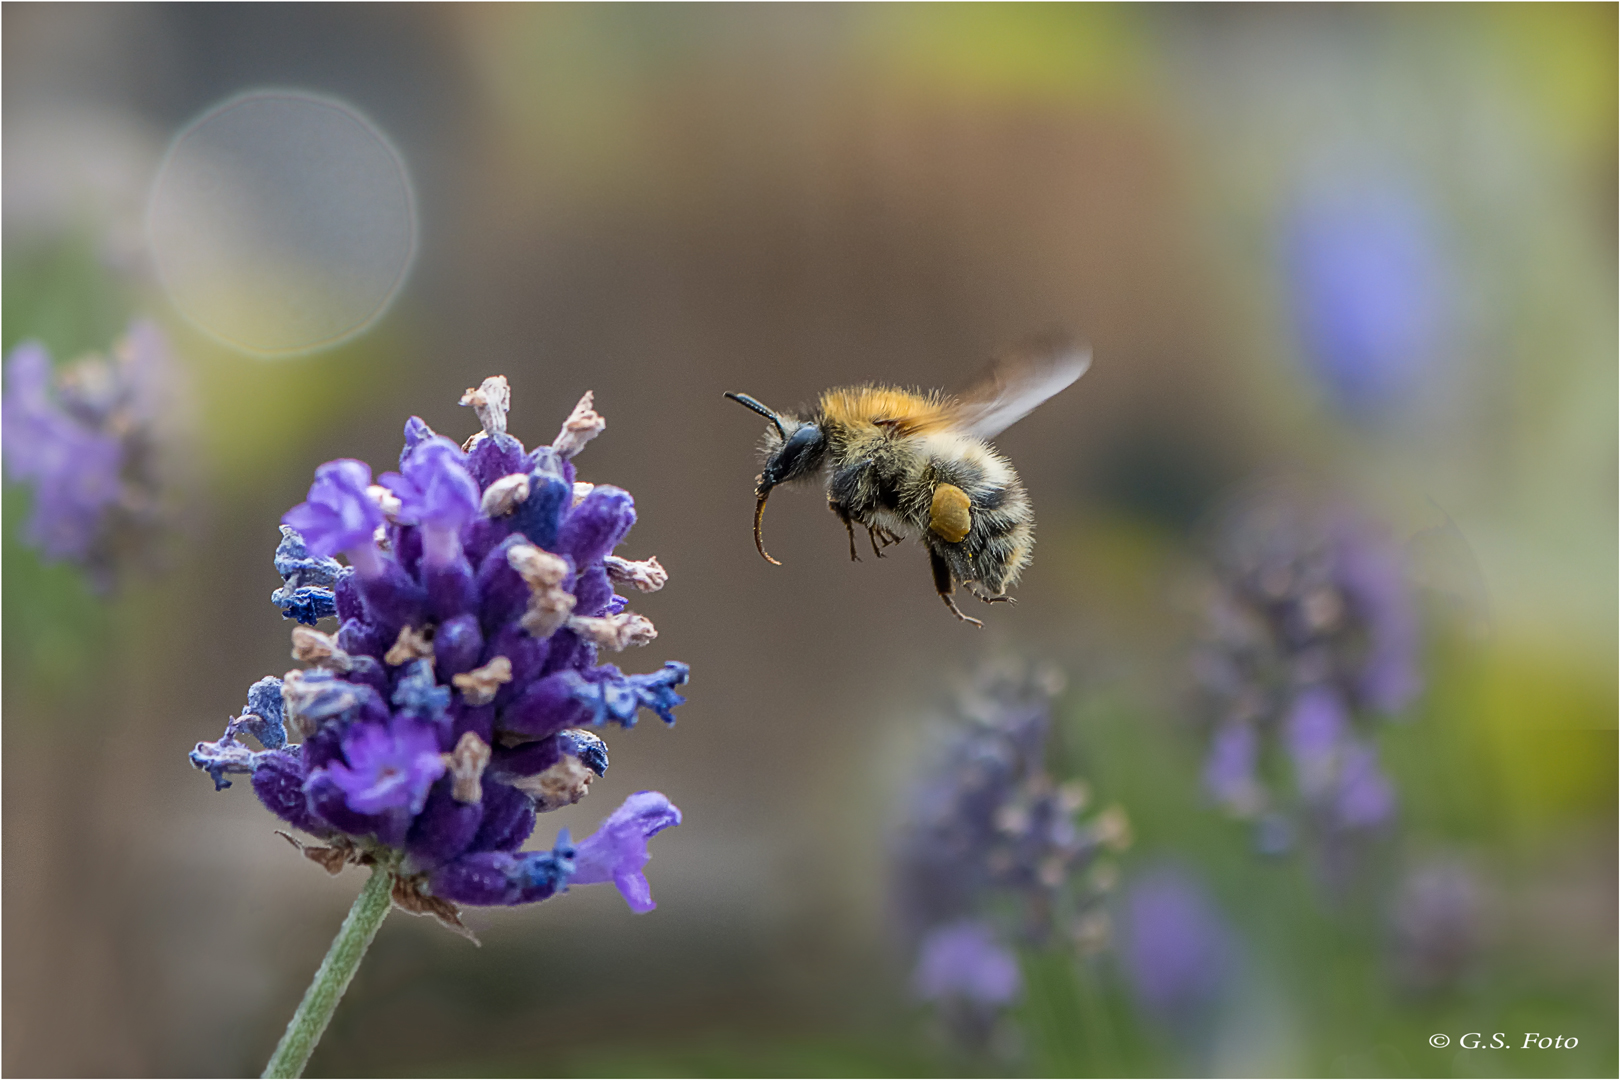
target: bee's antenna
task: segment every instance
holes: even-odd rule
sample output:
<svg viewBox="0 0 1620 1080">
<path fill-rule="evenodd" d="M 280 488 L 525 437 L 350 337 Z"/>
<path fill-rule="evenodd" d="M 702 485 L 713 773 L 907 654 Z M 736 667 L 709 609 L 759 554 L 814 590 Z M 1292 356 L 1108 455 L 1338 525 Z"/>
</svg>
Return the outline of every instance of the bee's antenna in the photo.
<svg viewBox="0 0 1620 1080">
<path fill-rule="evenodd" d="M 783 439 L 787 439 L 787 434 L 777 413 L 747 394 L 742 394 L 726 392 L 724 396 L 741 404 L 770 420 L 774 425 Z M 763 507 L 763 501 L 761 507 L 761 514 Z"/>
<path fill-rule="evenodd" d="M 762 536 L 762 524 L 764 512 L 770 489 L 766 488 L 758 493 L 754 525 L 754 536 L 757 550 L 767 561 L 775 565 L 782 565 L 779 561 L 770 556 L 763 547 Z"/>
</svg>

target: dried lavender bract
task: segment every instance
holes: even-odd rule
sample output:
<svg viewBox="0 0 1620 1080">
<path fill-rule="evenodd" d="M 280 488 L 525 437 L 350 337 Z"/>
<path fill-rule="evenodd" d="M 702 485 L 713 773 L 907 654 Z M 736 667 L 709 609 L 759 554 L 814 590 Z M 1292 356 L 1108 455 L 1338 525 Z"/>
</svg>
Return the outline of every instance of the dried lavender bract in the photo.
<svg viewBox="0 0 1620 1080">
<path fill-rule="evenodd" d="M 650 673 L 626 674 L 598 654 L 647 643 L 657 635 L 650 621 L 629 612 L 614 583 L 663 584 L 663 568 L 612 556 L 636 519 L 630 494 L 612 486 L 577 484 L 572 458 L 606 425 L 585 396 L 553 443 L 529 452 L 505 427 L 510 393 L 504 377 L 493 377 L 462 399 L 476 410 L 483 429 L 463 447 L 410 418 L 398 470 L 373 478 L 368 464 L 346 458 L 320 466 L 307 500 L 286 513 L 274 564 L 284 583 L 271 599 L 293 626 L 293 656 L 310 666 L 253 685 L 245 712 L 230 721 L 220 741 L 198 743 L 190 759 L 222 788 L 244 774 L 271 813 L 319 842 L 299 847 L 334 873 L 347 862 L 384 866 L 393 873 L 395 905 L 460 927 L 456 905 L 511 905 L 543 900 L 571 886 L 612 881 L 637 912 L 655 907 L 644 873 L 648 838 L 681 820 L 679 811 L 659 792 L 635 793 L 578 845 L 563 830 L 549 849 L 522 851 L 540 813 L 577 802 L 608 766 L 607 747 L 597 732 L 611 723 L 630 728 L 643 708 L 672 724 L 689 668 L 673 661 Z"/>
</svg>

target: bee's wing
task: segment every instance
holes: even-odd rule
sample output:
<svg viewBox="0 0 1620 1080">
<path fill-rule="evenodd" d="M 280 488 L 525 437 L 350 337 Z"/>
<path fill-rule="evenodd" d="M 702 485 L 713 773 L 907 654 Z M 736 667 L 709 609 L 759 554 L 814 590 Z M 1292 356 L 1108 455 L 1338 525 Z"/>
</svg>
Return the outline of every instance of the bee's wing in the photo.
<svg viewBox="0 0 1620 1080">
<path fill-rule="evenodd" d="M 1091 365 L 1091 349 L 1066 334 L 1052 333 L 1024 341 L 999 353 L 993 358 L 988 373 L 971 389 L 959 397 L 955 421 L 967 432 L 981 439 L 992 439 L 1043 402 L 1076 381 Z"/>
</svg>

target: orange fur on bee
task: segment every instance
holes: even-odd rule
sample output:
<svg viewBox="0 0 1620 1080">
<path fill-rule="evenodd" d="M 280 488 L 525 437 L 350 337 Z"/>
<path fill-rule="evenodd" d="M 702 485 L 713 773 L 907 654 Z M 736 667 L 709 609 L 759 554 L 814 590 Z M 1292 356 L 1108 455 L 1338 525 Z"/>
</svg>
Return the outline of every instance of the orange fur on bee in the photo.
<svg viewBox="0 0 1620 1080">
<path fill-rule="evenodd" d="M 894 434 L 905 436 L 923 434 L 946 429 L 951 426 L 957 405 L 954 399 L 935 392 L 919 393 L 894 387 L 874 385 L 830 390 L 823 395 L 819 403 L 821 414 L 832 422 L 847 425 L 867 424 L 874 425 L 880 421 L 892 421 Z"/>
</svg>

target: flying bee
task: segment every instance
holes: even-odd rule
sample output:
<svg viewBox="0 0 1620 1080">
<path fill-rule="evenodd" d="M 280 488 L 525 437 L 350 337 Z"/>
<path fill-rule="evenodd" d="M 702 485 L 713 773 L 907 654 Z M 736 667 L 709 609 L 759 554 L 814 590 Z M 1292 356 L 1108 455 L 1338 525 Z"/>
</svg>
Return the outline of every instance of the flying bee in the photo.
<svg viewBox="0 0 1620 1080">
<path fill-rule="evenodd" d="M 775 411 L 745 393 L 724 395 L 770 420 L 762 445 L 764 469 L 757 479 L 753 538 L 762 557 L 780 566 L 766 551 L 762 539 L 763 516 L 770 492 L 781 483 L 824 477 L 829 508 L 847 529 L 851 559 L 859 561 L 854 526 L 865 527 L 874 555 L 884 557 L 884 548 L 915 535 L 928 550 L 936 590 L 955 617 L 979 627 L 984 624 L 960 611 L 952 595 L 958 583 L 986 603 L 1013 601 L 1006 593 L 1032 559 L 1034 518 L 1027 493 L 1012 465 L 987 442 L 1080 377 L 1090 365 L 1090 350 L 1063 336 L 1030 341 L 995 358 L 986 377 L 960 397 L 873 385 L 828 390 L 804 416 Z"/>
</svg>

